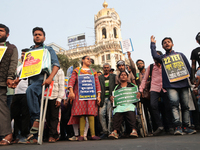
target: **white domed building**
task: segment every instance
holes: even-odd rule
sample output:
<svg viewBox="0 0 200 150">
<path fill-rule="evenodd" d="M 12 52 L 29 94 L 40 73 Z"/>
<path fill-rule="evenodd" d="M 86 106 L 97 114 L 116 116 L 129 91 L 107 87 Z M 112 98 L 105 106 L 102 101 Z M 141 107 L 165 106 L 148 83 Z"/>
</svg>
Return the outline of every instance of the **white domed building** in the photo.
<svg viewBox="0 0 200 150">
<path fill-rule="evenodd" d="M 76 48 L 68 50 L 64 50 L 54 43 L 48 44 L 48 45 L 53 47 L 56 51 L 57 48 L 57 53 L 62 53 L 66 54 L 68 57 L 73 59 L 77 58 L 81 59 L 82 57 L 86 55 L 90 56 L 93 61 L 94 64 L 103 66 L 104 63 L 108 63 L 112 66 L 110 67 L 116 69 L 116 62 L 119 60 L 125 60 L 125 57 L 121 50 L 120 41 L 122 41 L 121 32 L 121 22 L 120 18 L 118 14 L 115 10 L 114 8 L 108 8 L 108 4 L 104 0 L 103 6 L 104 8 L 97 13 L 94 17 L 95 40 L 95 45 L 80 47 L 77 46 Z M 65 51 L 61 52 L 61 50 Z"/>
</svg>

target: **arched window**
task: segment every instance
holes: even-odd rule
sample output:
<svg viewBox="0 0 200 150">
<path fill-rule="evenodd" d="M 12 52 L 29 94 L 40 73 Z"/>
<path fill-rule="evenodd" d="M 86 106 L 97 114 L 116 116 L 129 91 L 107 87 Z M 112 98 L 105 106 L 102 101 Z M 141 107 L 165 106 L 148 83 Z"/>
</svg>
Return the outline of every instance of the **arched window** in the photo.
<svg viewBox="0 0 200 150">
<path fill-rule="evenodd" d="M 106 31 L 106 29 L 104 27 L 102 30 L 102 36 L 103 38 L 107 38 Z"/>
<path fill-rule="evenodd" d="M 113 30 L 114 36 L 114 38 L 117 38 L 117 31 L 115 27 Z"/>
</svg>

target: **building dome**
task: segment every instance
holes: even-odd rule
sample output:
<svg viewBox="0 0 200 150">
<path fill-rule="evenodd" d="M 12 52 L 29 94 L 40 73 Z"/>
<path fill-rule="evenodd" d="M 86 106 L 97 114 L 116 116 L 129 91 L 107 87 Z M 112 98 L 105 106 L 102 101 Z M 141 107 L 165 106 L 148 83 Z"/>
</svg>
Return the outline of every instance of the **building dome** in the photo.
<svg viewBox="0 0 200 150">
<path fill-rule="evenodd" d="M 104 0 L 103 7 L 106 8 L 108 7 L 108 3 L 105 1 Z"/>
<path fill-rule="evenodd" d="M 108 7 L 108 3 L 105 1 L 104 0 L 103 6 L 104 8 L 98 12 L 96 16 L 98 18 L 96 19 L 106 16 L 110 16 L 113 11 L 119 18 L 119 16 L 116 12 L 114 8 L 106 8 Z"/>
</svg>

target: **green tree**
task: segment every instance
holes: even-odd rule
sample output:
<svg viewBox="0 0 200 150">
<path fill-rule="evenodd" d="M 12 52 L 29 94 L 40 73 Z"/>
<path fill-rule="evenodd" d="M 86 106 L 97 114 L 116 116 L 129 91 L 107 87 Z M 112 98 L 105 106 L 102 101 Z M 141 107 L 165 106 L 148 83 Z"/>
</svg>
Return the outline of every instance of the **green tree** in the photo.
<svg viewBox="0 0 200 150">
<path fill-rule="evenodd" d="M 103 69 L 104 68 L 99 65 L 91 64 L 90 67 L 94 69 L 96 70 L 94 71 L 98 71 L 96 72 L 101 71 L 101 73 Z"/>
<path fill-rule="evenodd" d="M 79 66 L 80 62 L 78 58 L 76 59 L 70 59 L 64 54 L 57 54 L 58 59 L 61 67 L 63 70 L 66 76 L 66 74 L 68 68 L 73 65 L 73 68 L 75 68 Z"/>
<path fill-rule="evenodd" d="M 73 68 L 75 68 L 79 66 L 80 66 L 81 61 L 77 58 L 75 59 L 70 59 L 64 54 L 57 54 L 58 59 L 61 67 L 63 70 L 66 76 L 66 74 L 68 68 L 73 65 Z M 99 65 L 91 64 L 91 66 L 89 66 L 97 71 L 101 71 L 104 69 Z"/>
</svg>

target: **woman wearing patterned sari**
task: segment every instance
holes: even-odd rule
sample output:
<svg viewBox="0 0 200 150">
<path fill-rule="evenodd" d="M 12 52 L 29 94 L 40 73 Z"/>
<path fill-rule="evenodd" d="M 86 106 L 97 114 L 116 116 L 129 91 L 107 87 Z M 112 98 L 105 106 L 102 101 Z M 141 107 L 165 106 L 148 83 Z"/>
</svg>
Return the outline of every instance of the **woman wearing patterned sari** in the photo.
<svg viewBox="0 0 200 150">
<path fill-rule="evenodd" d="M 88 116 L 91 135 L 91 139 L 95 140 L 99 140 L 100 138 L 96 136 L 95 137 L 94 117 L 97 116 L 98 112 L 98 106 L 96 105 L 99 105 L 101 100 L 100 97 L 101 90 L 99 80 L 97 74 L 97 72 L 93 69 L 89 68 L 91 61 L 89 56 L 84 56 L 82 59 L 82 64 L 81 62 L 82 67 L 77 67 L 73 72 L 71 78 L 69 82 L 69 89 L 70 93 L 69 94 L 69 98 L 73 100 L 72 110 L 71 113 L 71 117 L 68 123 L 69 125 L 74 124 L 79 124 L 80 128 L 80 135 L 78 139 L 78 140 L 83 142 L 84 138 L 85 118 Z M 84 76 L 84 74 L 86 78 L 91 77 L 91 79 L 84 81 L 93 81 L 93 83 L 84 84 L 86 85 L 95 84 L 93 91 L 94 90 L 96 89 L 96 94 L 95 92 L 91 99 L 87 100 L 82 100 L 81 97 L 83 98 L 85 95 L 81 93 L 87 92 L 92 90 L 85 91 L 80 89 L 88 88 L 86 89 L 90 89 L 93 87 L 80 87 L 80 83 L 84 80 L 80 80 L 81 76 L 85 77 Z"/>
</svg>

